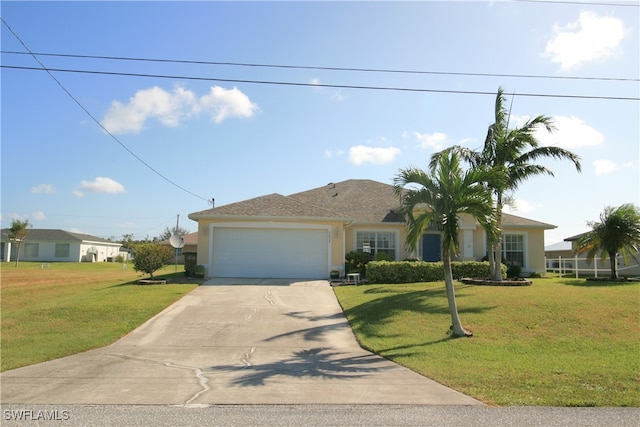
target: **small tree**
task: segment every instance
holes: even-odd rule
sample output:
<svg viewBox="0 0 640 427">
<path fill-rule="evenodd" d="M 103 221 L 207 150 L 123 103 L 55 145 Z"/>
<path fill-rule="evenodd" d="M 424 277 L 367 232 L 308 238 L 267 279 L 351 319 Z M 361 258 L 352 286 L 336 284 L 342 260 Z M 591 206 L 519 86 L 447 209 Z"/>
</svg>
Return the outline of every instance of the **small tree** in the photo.
<svg viewBox="0 0 640 427">
<path fill-rule="evenodd" d="M 170 261 L 173 255 L 172 247 L 153 243 L 141 243 L 134 246 L 134 258 L 133 262 L 135 271 L 147 272 L 150 276 L 153 280 L 153 273 Z"/>
<path fill-rule="evenodd" d="M 592 221 L 586 222 L 592 229 L 580 238 L 577 243 L 576 253 L 587 253 L 587 261 L 591 262 L 599 253 L 601 261 L 609 257 L 611 269 L 610 279 L 618 279 L 618 272 L 616 266 L 616 255 L 619 253 L 623 255 L 626 264 L 630 255 L 635 258 L 640 248 L 640 208 L 629 203 L 615 208 L 607 206 L 600 216 L 600 222 Z"/>
<path fill-rule="evenodd" d="M 488 169 L 481 167 L 464 171 L 461 166 L 459 154 L 455 151 L 450 151 L 444 155 L 440 155 L 431 168 L 431 174 L 416 168 L 402 169 L 394 180 L 394 193 L 399 197 L 407 228 L 407 245 L 409 249 L 414 250 L 418 241 L 430 224 L 435 225 L 440 232 L 445 284 L 452 324 L 451 331 L 453 337 L 472 336 L 472 332 L 463 328 L 458 313 L 454 287 L 451 261 L 453 255 L 459 254 L 460 250 L 459 238 L 461 213 L 471 215 L 485 230 L 490 240 L 500 231 L 496 225 L 496 212 L 492 205 L 491 195 L 485 188 L 486 183 L 497 185 L 502 176 L 493 169 Z"/>
<path fill-rule="evenodd" d="M 30 225 L 28 220 L 22 221 L 15 219 L 12 222 L 9 232 L 9 237 L 10 241 L 15 243 L 17 248 L 16 255 L 16 262 L 15 266 L 17 269 L 19 262 L 19 257 L 21 245 L 23 241 L 27 236 L 29 232 Z"/>
</svg>

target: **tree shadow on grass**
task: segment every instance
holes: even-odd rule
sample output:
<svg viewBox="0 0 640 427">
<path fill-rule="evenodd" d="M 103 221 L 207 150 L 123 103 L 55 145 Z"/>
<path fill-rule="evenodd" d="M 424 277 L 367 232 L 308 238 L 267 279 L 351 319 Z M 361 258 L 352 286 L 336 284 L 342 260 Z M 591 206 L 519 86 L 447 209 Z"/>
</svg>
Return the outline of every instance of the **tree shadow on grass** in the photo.
<svg viewBox="0 0 640 427">
<path fill-rule="evenodd" d="M 355 356 L 324 347 L 319 347 L 294 352 L 290 357 L 274 362 L 247 366 L 231 365 L 211 366 L 205 371 L 214 372 L 218 371 L 242 374 L 231 382 L 235 385 L 244 386 L 263 386 L 271 378 L 282 376 L 297 378 L 308 378 L 341 379 L 347 380 L 362 377 L 383 370 L 392 369 L 387 364 L 381 364 L 384 360 L 377 356 L 369 354 Z"/>
<path fill-rule="evenodd" d="M 557 283 L 570 286 L 585 287 L 608 287 L 625 286 L 629 286 L 638 285 L 640 281 L 628 280 L 624 280 L 614 281 L 607 279 L 597 280 L 575 279 L 556 279 Z"/>
<path fill-rule="evenodd" d="M 444 315 L 450 314 L 447 302 L 445 289 L 429 289 L 409 292 L 399 292 L 387 295 L 374 299 L 344 310 L 344 312 L 353 328 L 370 337 L 379 336 L 372 332 L 377 330 L 379 326 L 389 322 L 393 317 L 405 312 Z M 461 316 L 466 313 L 479 314 L 494 309 L 496 306 L 472 306 L 464 304 L 458 304 L 458 312 Z M 466 297 L 465 292 L 458 292 L 456 298 L 457 302 Z"/>
<path fill-rule="evenodd" d="M 376 353 L 383 357 L 393 361 L 403 357 L 413 357 L 417 355 L 423 354 L 423 348 L 429 346 L 437 345 L 455 339 L 449 335 L 433 340 L 417 343 L 408 344 L 385 348 L 376 349 Z M 396 353 L 401 350 L 405 352 Z"/>
</svg>

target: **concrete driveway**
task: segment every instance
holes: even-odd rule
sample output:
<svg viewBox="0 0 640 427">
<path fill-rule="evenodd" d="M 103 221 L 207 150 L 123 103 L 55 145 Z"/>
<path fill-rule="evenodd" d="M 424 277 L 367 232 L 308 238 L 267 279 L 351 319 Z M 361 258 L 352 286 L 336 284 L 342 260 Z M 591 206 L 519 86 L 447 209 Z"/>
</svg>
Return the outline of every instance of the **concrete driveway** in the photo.
<svg viewBox="0 0 640 427">
<path fill-rule="evenodd" d="M 135 330 L 112 345 L 73 356 L 5 372 L 0 376 L 2 404 L 165 404 L 182 405 L 227 404 L 386 404 L 483 405 L 478 401 L 361 349 L 354 336 L 329 284 L 325 281 L 294 282 L 233 280 L 213 281 L 196 289 Z"/>
</svg>

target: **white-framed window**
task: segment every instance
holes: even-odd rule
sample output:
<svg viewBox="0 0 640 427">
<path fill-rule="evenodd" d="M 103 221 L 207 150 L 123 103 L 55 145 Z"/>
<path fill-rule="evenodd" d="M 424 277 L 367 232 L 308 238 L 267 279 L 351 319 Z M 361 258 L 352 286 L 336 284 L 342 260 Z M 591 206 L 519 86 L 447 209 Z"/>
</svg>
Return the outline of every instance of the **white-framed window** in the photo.
<svg viewBox="0 0 640 427">
<path fill-rule="evenodd" d="M 24 246 L 24 257 L 27 258 L 37 258 L 39 254 L 39 243 L 25 243 Z"/>
<path fill-rule="evenodd" d="M 503 263 L 507 265 L 515 265 L 525 268 L 525 236 L 522 234 L 505 234 L 503 237 L 502 247 L 503 251 L 502 258 Z"/>
<path fill-rule="evenodd" d="M 70 253 L 70 244 L 68 243 L 56 243 L 55 246 L 55 257 L 62 258 L 68 258 Z"/>
<path fill-rule="evenodd" d="M 356 231 L 356 250 L 370 253 L 372 258 L 378 253 L 386 253 L 390 260 L 396 260 L 396 232 L 378 231 Z"/>
</svg>

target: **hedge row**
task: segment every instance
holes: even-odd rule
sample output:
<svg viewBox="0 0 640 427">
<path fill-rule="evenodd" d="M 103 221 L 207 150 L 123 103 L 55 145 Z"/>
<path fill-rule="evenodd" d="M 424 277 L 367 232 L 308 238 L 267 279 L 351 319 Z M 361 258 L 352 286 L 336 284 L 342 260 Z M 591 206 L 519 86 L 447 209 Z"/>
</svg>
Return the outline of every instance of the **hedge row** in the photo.
<svg viewBox="0 0 640 427">
<path fill-rule="evenodd" d="M 444 270 L 442 262 L 406 261 L 393 262 L 385 261 L 372 261 L 366 264 L 366 277 L 370 283 L 407 283 L 440 281 L 444 280 Z M 490 277 L 489 262 L 468 261 L 463 262 L 452 262 L 452 266 L 453 278 L 458 279 L 463 277 L 480 278 L 486 278 Z M 506 278 L 506 266 L 502 264 L 502 276 Z"/>
</svg>

